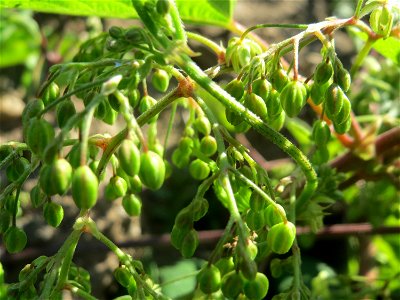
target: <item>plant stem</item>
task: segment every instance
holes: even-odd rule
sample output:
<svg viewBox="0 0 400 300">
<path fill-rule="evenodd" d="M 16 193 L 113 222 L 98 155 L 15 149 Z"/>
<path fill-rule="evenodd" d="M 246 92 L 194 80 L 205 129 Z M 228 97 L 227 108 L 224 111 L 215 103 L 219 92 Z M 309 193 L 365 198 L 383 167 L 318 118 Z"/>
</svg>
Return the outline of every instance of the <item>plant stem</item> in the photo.
<svg viewBox="0 0 400 300">
<path fill-rule="evenodd" d="M 361 10 L 364 0 L 358 0 L 354 15 L 354 18 L 358 19 L 359 15 L 361 11 Z"/>
<path fill-rule="evenodd" d="M 298 208 L 304 205 L 309 199 L 317 188 L 317 176 L 306 156 L 294 145 L 280 133 L 274 130 L 266 124 L 257 116 L 246 108 L 229 94 L 223 90 L 220 86 L 207 77 L 207 76 L 189 57 L 182 55 L 182 61 L 178 62 L 180 66 L 194 81 L 228 108 L 232 109 L 241 115 L 247 123 L 249 123 L 253 128 L 271 141 L 288 154 L 299 166 L 302 170 L 305 176 L 307 181 L 304 188 L 297 201 Z"/>
<path fill-rule="evenodd" d="M 355 74 L 361 66 L 363 62 L 368 55 L 372 47 L 376 40 L 374 39 L 368 38 L 368 39 L 361 50 L 359 51 L 358 55 L 357 55 L 353 65 L 352 66 L 350 72 L 352 78 L 354 78 Z"/>
<path fill-rule="evenodd" d="M 307 24 L 277 24 L 271 23 L 269 24 L 260 24 L 249 27 L 246 31 L 243 32 L 240 39 L 243 40 L 246 36 L 249 33 L 254 30 L 262 28 L 281 28 L 300 29 L 307 29 L 309 25 Z"/>
<path fill-rule="evenodd" d="M 191 32 L 187 32 L 187 34 L 188 38 L 196 41 L 201 43 L 209 48 L 219 57 L 220 54 L 224 52 L 224 48 L 216 43 L 205 37 L 199 34 L 198 34 Z"/>
</svg>

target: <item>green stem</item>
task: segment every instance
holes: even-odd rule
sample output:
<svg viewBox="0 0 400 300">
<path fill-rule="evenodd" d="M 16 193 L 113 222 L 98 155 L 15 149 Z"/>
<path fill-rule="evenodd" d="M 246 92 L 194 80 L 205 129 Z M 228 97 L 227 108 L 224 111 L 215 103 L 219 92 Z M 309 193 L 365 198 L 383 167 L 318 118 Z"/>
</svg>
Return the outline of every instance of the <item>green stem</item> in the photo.
<svg viewBox="0 0 400 300">
<path fill-rule="evenodd" d="M 86 164 L 86 160 L 88 148 L 88 143 L 90 127 L 93 117 L 95 109 L 94 107 L 90 108 L 87 113 L 83 119 L 81 123 L 80 132 L 81 145 L 80 152 L 80 165 L 84 165 Z"/>
<path fill-rule="evenodd" d="M 307 29 L 309 25 L 307 24 L 276 24 L 273 23 L 269 24 L 259 24 L 248 28 L 241 36 L 241 40 L 243 40 L 246 36 L 249 33 L 254 30 L 262 28 L 282 28 L 301 29 Z"/>
<path fill-rule="evenodd" d="M 358 0 L 354 15 L 355 18 L 358 19 L 359 15 L 361 11 L 361 10 L 364 0 Z"/>
<path fill-rule="evenodd" d="M 65 287 L 65 288 L 69 290 L 74 294 L 78 296 L 80 298 L 88 300 L 97 300 L 99 299 L 91 295 L 87 292 L 70 283 L 67 283 Z"/>
<path fill-rule="evenodd" d="M 176 4 L 174 0 L 173 0 L 171 1 L 170 2 L 170 8 L 169 13 L 171 17 L 171 19 L 175 29 L 175 37 L 176 39 L 182 41 L 185 45 L 187 42 L 187 34 L 185 30 L 184 29 Z"/>
<path fill-rule="evenodd" d="M 355 74 L 361 66 L 364 60 L 368 55 L 372 47 L 376 40 L 369 38 L 366 42 L 362 49 L 361 49 L 356 57 L 355 61 L 351 68 L 350 73 L 352 78 L 353 78 Z"/>
<path fill-rule="evenodd" d="M 198 276 L 196 275 L 200 272 L 199 271 L 196 271 L 189 273 L 179 277 L 166 281 L 158 285 L 158 286 L 163 287 L 167 285 L 172 284 L 191 277 Z"/>
<path fill-rule="evenodd" d="M 224 48 L 219 45 L 218 44 L 203 36 L 202 35 L 191 32 L 187 32 L 187 34 L 188 38 L 196 41 L 199 42 L 204 45 L 211 49 L 212 51 L 218 55 L 224 52 Z"/>
<path fill-rule="evenodd" d="M 171 112 L 168 124 L 168 126 L 164 141 L 164 157 L 165 155 L 168 144 L 168 141 L 172 131 L 174 123 L 176 113 L 177 109 L 177 102 L 174 102 L 172 105 Z"/>
<path fill-rule="evenodd" d="M 180 62 L 181 68 L 199 85 L 218 100 L 226 107 L 232 109 L 242 116 L 246 122 L 250 124 L 253 128 L 271 141 L 290 156 L 298 165 L 303 172 L 306 178 L 306 183 L 303 190 L 299 196 L 297 202 L 298 208 L 303 206 L 309 199 L 317 188 L 317 176 L 311 164 L 303 153 L 293 144 L 281 134 L 270 127 L 266 124 L 256 115 L 247 109 L 217 84 L 207 77 L 204 73 L 189 57 L 182 55 L 182 62 Z"/>
</svg>

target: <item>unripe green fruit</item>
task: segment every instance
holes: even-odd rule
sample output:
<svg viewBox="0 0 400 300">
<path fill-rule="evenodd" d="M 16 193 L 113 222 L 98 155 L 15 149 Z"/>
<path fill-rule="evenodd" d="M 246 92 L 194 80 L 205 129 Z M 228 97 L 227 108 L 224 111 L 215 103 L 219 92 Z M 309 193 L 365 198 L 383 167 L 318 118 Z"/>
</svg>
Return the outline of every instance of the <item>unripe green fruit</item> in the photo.
<svg viewBox="0 0 400 300">
<path fill-rule="evenodd" d="M 179 228 L 184 229 L 191 228 L 193 224 L 194 219 L 191 205 L 189 205 L 181 210 L 178 214 L 175 219 L 175 225 Z"/>
<path fill-rule="evenodd" d="M 325 163 L 329 160 L 329 152 L 327 147 L 325 146 L 321 146 L 320 148 L 319 146 L 313 156 L 313 163 L 317 164 L 318 165 Z"/>
<path fill-rule="evenodd" d="M 213 155 L 216 153 L 217 149 L 217 143 L 216 139 L 212 136 L 208 135 L 203 137 L 200 142 L 200 150 L 204 155 L 208 157 Z"/>
<path fill-rule="evenodd" d="M 118 39 L 123 37 L 124 35 L 124 29 L 120 27 L 116 26 L 111 26 L 108 31 L 110 36 L 115 39 Z"/>
<path fill-rule="evenodd" d="M 260 300 L 264 299 L 268 292 L 269 286 L 269 281 L 267 277 L 262 273 L 257 272 L 255 279 L 250 281 L 246 281 L 244 285 L 244 292 L 247 298 L 251 300 Z"/>
<path fill-rule="evenodd" d="M 340 67 L 335 74 L 335 82 L 341 87 L 344 92 L 347 92 L 349 89 L 351 85 L 351 76 L 349 72 L 346 69 L 342 67 Z"/>
<path fill-rule="evenodd" d="M 286 215 L 284 208 L 279 204 L 276 204 L 276 206 L 270 204 L 264 211 L 264 213 L 265 223 L 270 227 L 274 226 L 276 224 L 283 222 L 282 214 L 285 215 Z"/>
<path fill-rule="evenodd" d="M 384 5 L 373 10 L 370 16 L 370 25 L 374 32 L 381 35 L 385 38 L 388 37 L 391 31 L 393 24 L 393 15 L 389 8 L 387 4 L 384 4 Z"/>
<path fill-rule="evenodd" d="M 116 175 L 112 177 L 111 177 L 109 182 L 106 187 L 105 194 L 107 200 L 114 200 L 120 197 L 122 197 L 126 195 L 127 189 L 128 188 L 127 183 L 122 177 Z"/>
<path fill-rule="evenodd" d="M 182 228 L 176 225 L 174 225 L 171 232 L 171 243 L 176 249 L 180 250 L 182 248 L 183 238 L 184 240 L 186 233 L 191 229 Z"/>
<path fill-rule="evenodd" d="M 203 198 L 196 198 L 189 206 L 193 216 L 193 221 L 197 221 L 201 219 L 207 212 L 209 207 L 209 204 L 207 200 Z"/>
<path fill-rule="evenodd" d="M 129 103 L 132 108 L 134 108 L 139 104 L 140 96 L 140 91 L 137 89 L 133 89 L 128 92 L 128 97 Z"/>
<path fill-rule="evenodd" d="M 39 186 L 40 185 L 36 185 L 35 188 L 34 186 L 30 192 L 30 196 L 31 202 L 33 207 L 36 208 L 40 207 L 44 202 L 46 198 L 46 194 L 44 193 L 43 192 Z"/>
<path fill-rule="evenodd" d="M 268 116 L 267 107 L 264 101 L 261 97 L 254 93 L 248 93 L 245 97 L 244 105 L 262 119 L 265 120 Z"/>
<path fill-rule="evenodd" d="M 287 84 L 283 89 L 280 95 L 281 105 L 287 116 L 294 117 L 298 115 L 305 104 L 307 99 L 307 92 L 306 88 L 304 84 L 296 80 L 297 81 L 292 81 Z"/>
<path fill-rule="evenodd" d="M 351 109 L 351 104 L 348 98 L 347 97 L 343 99 L 343 103 L 342 107 L 339 112 L 334 119 L 333 122 L 334 123 L 338 125 L 345 123 L 350 117 Z"/>
<path fill-rule="evenodd" d="M 215 264 L 215 265 L 220 271 L 221 276 L 223 276 L 229 272 L 235 269 L 235 265 L 232 257 L 222 257 L 224 258 L 220 258 Z"/>
<path fill-rule="evenodd" d="M 322 85 L 319 85 L 314 82 L 311 86 L 310 91 L 310 96 L 313 101 L 317 106 L 325 101 L 325 95 L 326 91 L 330 85 L 328 80 L 328 82 Z"/>
<path fill-rule="evenodd" d="M 110 106 L 114 111 L 118 112 L 120 111 L 120 107 L 121 105 L 117 97 L 113 94 L 109 94 L 108 97 L 108 102 Z"/>
<path fill-rule="evenodd" d="M 221 284 L 221 289 L 224 296 L 229 299 L 236 299 L 237 296 L 242 292 L 244 284 L 244 280 L 240 274 L 241 273 L 239 273 L 235 271 L 231 271 L 223 276 Z"/>
<path fill-rule="evenodd" d="M 23 125 L 27 124 L 32 118 L 37 117 L 40 112 L 44 109 L 44 104 L 42 100 L 38 99 L 34 99 L 34 100 L 28 102 L 25 107 L 22 113 L 22 121 Z"/>
<path fill-rule="evenodd" d="M 11 182 L 17 181 L 25 171 L 29 169 L 30 165 L 29 161 L 25 158 L 24 157 L 20 157 L 16 159 L 7 167 L 6 172 L 7 179 Z"/>
<path fill-rule="evenodd" d="M 341 88 L 336 84 L 332 84 L 328 89 L 325 94 L 326 98 L 325 107 L 325 112 L 328 117 L 333 121 L 335 118 L 339 113 L 342 107 L 345 100 L 345 99 L 348 101 L 347 97 Z"/>
<path fill-rule="evenodd" d="M 349 117 L 348 119 L 341 124 L 338 124 L 334 122 L 334 128 L 337 134 L 343 134 L 349 131 L 351 127 L 351 118 Z"/>
<path fill-rule="evenodd" d="M 77 168 L 74 173 L 72 180 L 72 196 L 74 201 L 78 208 L 83 209 L 89 209 L 93 207 L 97 202 L 98 190 L 98 180 L 96 176 L 93 172 L 88 166 L 84 165 Z"/>
<path fill-rule="evenodd" d="M 115 278 L 120 285 L 127 288 L 130 283 L 132 278 L 132 274 L 129 271 L 125 266 L 120 266 L 114 270 L 113 274 Z"/>
<path fill-rule="evenodd" d="M 140 151 L 133 141 L 128 139 L 125 139 L 121 144 L 118 150 L 118 157 L 120 165 L 120 166 L 128 176 L 134 176 L 138 174 L 140 169 Z"/>
<path fill-rule="evenodd" d="M 39 183 L 41 188 L 47 195 L 51 196 L 57 194 L 57 191 L 54 184 L 52 176 L 52 166 L 50 165 L 46 165 L 46 164 L 42 166 L 42 167 L 39 174 Z"/>
<path fill-rule="evenodd" d="M 55 190 L 59 195 L 63 195 L 67 190 L 68 189 L 71 182 L 72 176 L 72 167 L 68 161 L 62 158 L 55 160 L 53 164 L 51 166 L 50 176 Z"/>
<path fill-rule="evenodd" d="M 107 102 L 109 101 L 105 101 L 105 106 L 106 108 L 105 115 L 102 119 L 104 122 L 110 125 L 113 125 L 115 122 L 117 118 L 118 114 L 118 112 L 117 112 L 111 108 L 111 105 Z"/>
<path fill-rule="evenodd" d="M 136 195 L 132 194 L 127 194 L 129 195 L 125 195 L 122 200 L 122 205 L 126 213 L 130 216 L 139 216 L 141 212 L 141 210 L 142 204 L 140 200 Z"/>
<path fill-rule="evenodd" d="M 226 108 L 225 111 L 226 118 L 229 123 L 234 126 L 236 126 L 242 123 L 243 121 L 242 117 L 237 113 L 235 111 L 228 108 Z"/>
<path fill-rule="evenodd" d="M 180 141 L 179 142 L 179 146 L 177 147 L 183 151 L 187 152 L 191 151 L 194 146 L 194 144 L 193 139 L 187 136 L 186 137 L 182 137 Z"/>
<path fill-rule="evenodd" d="M 47 145 L 54 139 L 55 133 L 53 128 L 50 123 L 43 119 L 32 119 L 27 126 L 28 126 L 27 131 L 26 142 L 28 146 L 29 146 L 33 153 L 37 154 L 38 156 L 42 156 Z"/>
<path fill-rule="evenodd" d="M 170 79 L 169 73 L 162 69 L 156 69 L 153 74 L 151 81 L 154 88 L 158 91 L 162 93 L 166 92 L 168 88 Z"/>
<path fill-rule="evenodd" d="M 192 161 L 189 166 L 189 171 L 192 177 L 197 180 L 202 180 L 208 177 L 210 172 L 210 168 L 207 163 L 199 159 L 195 159 L 197 160 Z"/>
<path fill-rule="evenodd" d="M 3 237 L 3 241 L 8 252 L 12 254 L 15 253 L 22 251 L 25 247 L 27 242 L 27 236 L 25 232 L 21 229 L 17 227 L 13 226 L 8 228 Z"/>
<path fill-rule="evenodd" d="M 277 91 L 281 92 L 285 86 L 289 83 L 289 79 L 287 75 L 286 71 L 281 68 L 278 68 L 280 69 L 274 71 L 270 76 L 270 81 L 272 85 Z"/>
<path fill-rule="evenodd" d="M 62 221 L 64 216 L 64 211 L 62 206 L 56 203 L 52 202 L 47 202 L 44 206 L 43 211 L 43 215 L 46 222 L 53 227 L 58 227 Z"/>
<path fill-rule="evenodd" d="M 264 101 L 266 103 L 268 103 L 270 94 L 271 94 L 272 89 L 273 89 L 271 84 L 267 79 L 263 78 L 259 78 L 252 83 L 252 92 L 256 94 L 261 97 Z"/>
<path fill-rule="evenodd" d="M 241 67 L 245 67 L 246 66 L 250 63 L 251 57 L 251 51 L 250 46 L 243 44 L 239 46 L 238 45 L 237 51 L 239 64 Z"/>
<path fill-rule="evenodd" d="M 313 127 L 312 136 L 313 140 L 315 141 L 317 145 L 326 145 L 330 138 L 331 134 L 330 129 L 328 125 L 325 121 L 321 120 L 319 120 L 314 123 Z"/>
<path fill-rule="evenodd" d="M 237 79 L 234 79 L 226 85 L 225 90 L 227 92 L 233 97 L 237 100 L 240 101 L 244 93 L 244 85 L 242 81 Z"/>
<path fill-rule="evenodd" d="M 58 86 L 55 82 L 51 82 L 43 94 L 42 99 L 43 102 L 45 106 L 46 106 L 55 100 L 60 96 L 60 91 Z"/>
<path fill-rule="evenodd" d="M 331 63 L 329 62 L 323 61 L 317 65 L 314 75 L 314 82 L 319 85 L 323 85 L 325 83 L 329 81 L 333 74 L 333 68 Z"/>
<path fill-rule="evenodd" d="M 144 96 L 143 96 L 139 104 L 139 110 L 142 114 L 152 108 L 157 102 L 154 98 L 148 95 Z M 157 119 L 158 115 L 156 115 L 148 121 L 148 123 L 155 122 Z"/>
<path fill-rule="evenodd" d="M 275 225 L 271 227 L 268 233 L 267 242 L 270 246 L 273 252 L 280 254 L 284 254 L 288 252 L 292 246 L 296 235 L 296 229 L 294 224 L 290 222 L 283 222 Z"/>
<path fill-rule="evenodd" d="M 283 271 L 283 265 L 282 260 L 278 258 L 275 258 L 271 260 L 270 266 L 270 270 L 271 274 L 274 278 L 278 278 L 282 275 Z"/>
<path fill-rule="evenodd" d="M 172 156 L 172 162 L 177 168 L 181 169 L 185 167 L 189 164 L 190 158 L 190 154 L 179 148 L 178 148 L 174 150 Z"/>
<path fill-rule="evenodd" d="M 264 214 L 260 211 L 249 210 L 246 216 L 246 223 L 250 229 L 255 231 L 261 228 L 265 225 L 264 216 Z"/>
<path fill-rule="evenodd" d="M 268 114 L 268 118 L 271 120 L 275 120 L 276 119 L 281 115 L 282 109 L 280 97 L 280 95 L 275 89 L 271 89 L 271 92 L 270 92 L 268 101 L 266 102 Z"/>
<path fill-rule="evenodd" d="M 183 239 L 182 244 L 180 249 L 181 253 L 184 258 L 188 258 L 192 257 L 199 243 L 198 235 L 196 231 L 192 228 L 185 236 Z"/>
<path fill-rule="evenodd" d="M 169 11 L 170 7 L 170 3 L 169 0 L 157 0 L 156 7 L 157 13 L 158 13 L 162 16 L 166 15 Z"/>
<path fill-rule="evenodd" d="M 258 193 L 254 191 L 253 191 L 250 198 L 250 202 L 249 202 L 251 210 L 255 211 L 259 211 L 263 209 L 266 205 L 266 202 L 262 196 Z"/>
<path fill-rule="evenodd" d="M 76 110 L 74 105 L 72 101 L 70 100 L 65 100 L 61 102 L 61 103 L 57 105 L 56 111 L 56 115 L 57 123 L 60 128 L 62 128 L 66 125 L 70 118 L 76 114 Z"/>
<path fill-rule="evenodd" d="M 212 265 L 208 265 L 202 269 L 198 275 L 198 279 L 199 285 L 201 291 L 206 294 L 210 294 L 215 292 L 219 290 L 221 285 L 221 275 L 219 270 L 216 266 L 211 264 Z"/>
<path fill-rule="evenodd" d="M 210 134 L 211 132 L 211 124 L 207 117 L 203 116 L 201 116 L 195 120 L 194 125 L 197 130 L 197 131 L 206 136 Z"/>
<path fill-rule="evenodd" d="M 250 259 L 253 260 L 256 258 L 258 252 L 258 248 L 256 244 L 252 241 L 247 241 L 246 247 L 246 251 L 248 254 Z"/>
<path fill-rule="evenodd" d="M 240 262 L 240 267 L 239 265 L 240 270 L 244 277 L 245 278 L 248 280 L 253 280 L 255 277 L 257 273 L 257 265 L 255 261 L 246 259 L 242 259 Z"/>
<path fill-rule="evenodd" d="M 143 184 L 149 188 L 153 190 L 158 190 L 162 185 L 164 181 L 165 177 L 165 165 L 163 159 L 156 153 L 152 151 L 148 151 L 141 154 L 141 162 L 140 167 L 139 176 Z"/>
</svg>

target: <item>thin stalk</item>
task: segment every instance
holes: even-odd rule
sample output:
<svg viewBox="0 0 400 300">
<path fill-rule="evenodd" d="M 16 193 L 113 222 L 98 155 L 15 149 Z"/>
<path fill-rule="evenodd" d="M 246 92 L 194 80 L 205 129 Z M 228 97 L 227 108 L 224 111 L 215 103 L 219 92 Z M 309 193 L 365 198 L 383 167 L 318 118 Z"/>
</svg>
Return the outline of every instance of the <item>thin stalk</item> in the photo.
<svg viewBox="0 0 400 300">
<path fill-rule="evenodd" d="M 361 10 L 364 0 L 358 0 L 354 15 L 354 18 L 358 19 L 360 14 Z"/>
<path fill-rule="evenodd" d="M 95 109 L 94 107 L 90 108 L 87 113 L 83 119 L 81 123 L 80 132 L 81 145 L 80 152 L 80 164 L 81 166 L 86 164 L 86 160 L 88 148 L 88 143 L 90 128 L 92 121 Z"/>
<path fill-rule="evenodd" d="M 170 116 L 166 133 L 164 141 L 164 145 L 163 146 L 165 151 L 167 149 L 169 137 L 170 137 L 173 127 L 176 114 L 177 108 L 177 102 L 175 102 L 172 104 Z M 163 152 L 164 156 L 165 156 L 166 151 Z"/>
<path fill-rule="evenodd" d="M 187 42 L 187 33 L 184 29 L 183 24 L 179 15 L 179 12 L 177 8 L 176 4 L 174 0 L 170 1 L 170 8 L 169 13 L 171 17 L 172 23 L 175 29 L 175 37 L 176 39 L 182 41 L 185 45 Z"/>
<path fill-rule="evenodd" d="M 351 68 L 350 73 L 352 78 L 353 78 L 355 74 L 361 66 L 363 62 L 368 55 L 372 48 L 376 40 L 374 39 L 369 38 L 366 42 L 363 47 L 359 52 L 355 59 L 354 63 Z"/>
<path fill-rule="evenodd" d="M 198 34 L 191 32 L 187 32 L 187 34 L 188 38 L 196 41 L 199 42 L 207 47 L 213 51 L 218 56 L 222 53 L 224 52 L 224 48 L 211 40 L 199 34 Z"/>
<path fill-rule="evenodd" d="M 254 30 L 262 28 L 281 28 L 300 29 L 307 29 L 309 25 L 307 24 L 277 24 L 272 23 L 268 24 L 260 24 L 253 26 L 249 27 L 246 31 L 243 32 L 240 39 L 243 40 L 246 36 L 249 33 Z"/>
<path fill-rule="evenodd" d="M 93 296 L 87 292 L 70 283 L 68 283 L 65 285 L 65 289 L 67 289 L 71 291 L 72 293 L 76 295 L 80 298 L 87 300 L 97 300 L 99 299 Z"/>
</svg>

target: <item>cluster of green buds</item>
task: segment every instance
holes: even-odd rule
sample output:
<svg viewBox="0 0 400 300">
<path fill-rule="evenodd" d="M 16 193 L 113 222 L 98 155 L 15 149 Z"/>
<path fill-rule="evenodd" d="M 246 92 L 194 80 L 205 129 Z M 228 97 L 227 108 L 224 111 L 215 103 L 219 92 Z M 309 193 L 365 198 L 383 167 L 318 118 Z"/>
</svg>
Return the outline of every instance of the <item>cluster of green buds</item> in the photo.
<svg viewBox="0 0 400 300">
<path fill-rule="evenodd" d="M 251 59 L 262 52 L 261 47 L 255 42 L 249 39 L 242 39 L 235 37 L 229 40 L 228 46 L 226 50 L 226 55 L 225 57 L 227 65 L 232 67 L 236 73 L 240 72 L 242 68 L 246 67 L 250 63 Z"/>
<path fill-rule="evenodd" d="M 369 21 L 371 27 L 374 32 L 386 38 L 390 35 L 392 29 L 393 23 L 393 14 L 391 10 L 390 5 L 387 1 L 372 1 L 380 5 L 378 7 L 374 9 L 370 15 Z"/>
</svg>

